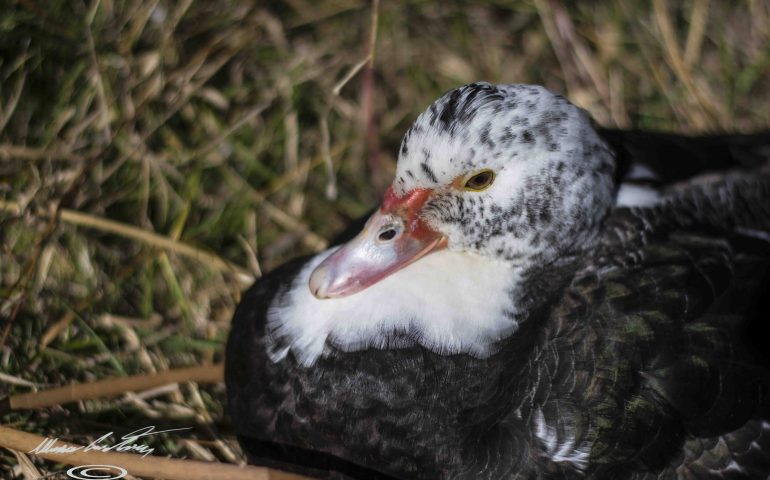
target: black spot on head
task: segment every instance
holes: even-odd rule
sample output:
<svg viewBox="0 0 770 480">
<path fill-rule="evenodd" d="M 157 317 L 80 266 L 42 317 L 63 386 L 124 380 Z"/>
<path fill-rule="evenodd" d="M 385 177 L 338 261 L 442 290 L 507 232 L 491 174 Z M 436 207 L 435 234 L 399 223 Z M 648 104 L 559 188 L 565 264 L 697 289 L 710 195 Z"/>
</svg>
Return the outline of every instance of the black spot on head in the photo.
<svg viewBox="0 0 770 480">
<path fill-rule="evenodd" d="M 528 126 L 529 124 L 529 120 L 525 117 L 520 116 L 516 116 L 511 120 L 512 125 L 517 126 Z"/>
<path fill-rule="evenodd" d="M 455 118 L 456 113 L 459 101 L 462 94 L 462 89 L 455 89 L 450 95 L 440 115 L 439 120 L 445 128 L 449 128 L 450 124 Z"/>
<path fill-rule="evenodd" d="M 530 242 L 533 247 L 535 247 L 539 246 L 540 242 L 541 236 L 539 232 L 535 232 Z"/>
<path fill-rule="evenodd" d="M 441 128 L 448 132 L 453 137 L 459 126 L 465 125 L 471 121 L 480 109 L 493 103 L 502 101 L 505 97 L 495 86 L 484 83 L 473 83 L 453 90 L 431 105 L 430 110 L 430 126 L 438 120 Z M 440 105 L 442 111 L 438 111 Z"/>
<path fill-rule="evenodd" d="M 522 143 L 529 144 L 534 143 L 534 137 L 531 131 L 529 130 L 525 130 L 522 134 L 522 135 L 521 139 Z"/>
<path fill-rule="evenodd" d="M 489 140 L 489 136 L 491 128 L 491 122 L 487 122 L 481 130 L 480 133 L 480 141 L 481 143 L 485 143 Z"/>
<path fill-rule="evenodd" d="M 548 223 L 551 221 L 552 217 L 551 208 L 549 203 L 545 203 L 542 208 L 540 212 L 539 219 L 541 223 Z"/>
<path fill-rule="evenodd" d="M 514 134 L 509 126 L 506 126 L 503 131 L 498 138 L 499 142 L 507 146 L 516 138 L 516 134 Z"/>
<path fill-rule="evenodd" d="M 487 146 L 492 149 L 493 149 L 497 146 L 490 137 L 491 127 L 491 122 L 487 122 L 481 130 L 479 139 L 481 143 Z"/>
<path fill-rule="evenodd" d="M 429 124 L 432 126 L 435 124 L 437 117 L 438 110 L 437 109 L 437 102 L 435 102 L 431 104 L 429 108 L 430 116 Z"/>
<path fill-rule="evenodd" d="M 420 166 L 422 170 L 428 178 L 428 179 L 434 183 L 438 183 L 438 181 L 434 173 L 430 167 L 426 162 L 421 162 Z"/>
</svg>

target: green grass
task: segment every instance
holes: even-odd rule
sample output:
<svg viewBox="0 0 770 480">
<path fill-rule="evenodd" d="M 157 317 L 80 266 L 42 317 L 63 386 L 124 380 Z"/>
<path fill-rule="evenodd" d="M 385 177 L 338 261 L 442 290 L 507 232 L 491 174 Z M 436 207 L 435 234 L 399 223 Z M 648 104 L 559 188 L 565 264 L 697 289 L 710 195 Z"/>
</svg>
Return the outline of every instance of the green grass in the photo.
<svg viewBox="0 0 770 480">
<path fill-rule="evenodd" d="M 80 1 L 5 1 L 0 15 L 0 372 L 45 387 L 221 360 L 231 315 L 246 284 L 231 266 L 256 275 L 294 256 L 322 249 L 335 233 L 376 204 L 394 169 L 400 137 L 419 112 L 446 89 L 473 81 L 538 83 L 564 93 L 604 125 L 689 132 L 759 130 L 770 126 L 770 1 L 712 2 L 584 2 L 568 8 L 552 1 L 382 2 L 376 18 L 378 27 L 370 81 L 362 68 L 334 94 L 335 88 L 369 53 L 373 4 L 358 0 L 290 1 L 259 7 L 250 2 Z M 223 386 L 185 387 L 143 402 L 123 398 L 7 415 L 1 422 L 22 429 L 83 442 L 117 428 L 137 428 L 162 421 L 197 428 L 185 437 L 201 441 L 225 438 L 230 453 L 204 446 L 224 462 L 239 456 L 224 410 Z M 194 457 L 175 437 L 159 438 L 157 453 Z M 0 477 L 20 476 L 14 455 L 1 452 Z M 0 395 L 28 392 L 30 388 L 0 380 Z M 208 251 L 208 256 L 185 253 L 173 246 Z M 208 423 L 195 416 L 208 411 Z M 42 471 L 58 469 L 40 462 Z"/>
</svg>

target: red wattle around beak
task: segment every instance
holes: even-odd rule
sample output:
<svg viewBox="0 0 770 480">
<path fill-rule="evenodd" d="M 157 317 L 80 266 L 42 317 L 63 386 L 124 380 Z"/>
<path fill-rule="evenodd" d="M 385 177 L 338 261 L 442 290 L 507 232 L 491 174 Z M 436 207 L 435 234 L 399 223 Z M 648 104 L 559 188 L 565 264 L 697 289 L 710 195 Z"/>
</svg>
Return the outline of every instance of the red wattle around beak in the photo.
<svg viewBox="0 0 770 480">
<path fill-rule="evenodd" d="M 428 189 L 415 189 L 400 197 L 396 196 L 391 186 L 386 193 L 380 209 L 370 217 L 362 231 L 354 239 L 343 245 L 317 266 L 310 276 L 309 285 L 311 291 L 318 299 L 344 297 L 358 292 L 368 287 L 417 260 L 428 253 L 446 247 L 446 241 L 444 237 L 424 223 L 420 216 L 423 207 L 433 192 Z"/>
</svg>

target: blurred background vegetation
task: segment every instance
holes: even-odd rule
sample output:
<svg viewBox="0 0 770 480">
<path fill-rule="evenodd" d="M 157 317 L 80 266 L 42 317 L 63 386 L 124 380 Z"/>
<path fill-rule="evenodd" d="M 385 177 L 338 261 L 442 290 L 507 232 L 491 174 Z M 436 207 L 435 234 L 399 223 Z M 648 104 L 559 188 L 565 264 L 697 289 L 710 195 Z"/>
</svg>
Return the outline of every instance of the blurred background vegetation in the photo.
<svg viewBox="0 0 770 480">
<path fill-rule="evenodd" d="M 339 229 L 374 206 L 391 177 L 401 136 L 420 111 L 447 89 L 474 81 L 542 84 L 589 110 L 601 125 L 686 132 L 755 131 L 770 126 L 770 1 L 562 2 L 546 0 L 463 2 L 336 0 L 289 0 L 278 2 L 163 0 L 0 0 L 0 396 L 54 386 L 221 361 L 231 316 L 242 291 L 261 273 L 294 256 L 322 250 Z M 4 416 L 0 423 L 82 444 L 110 431 L 128 431 L 148 425 L 195 427 L 191 433 L 153 439 L 156 454 L 237 462 L 242 460 L 224 412 L 224 386 L 184 385 Z M 15 456 L 0 450 L 0 478 L 21 475 Z"/>
</svg>

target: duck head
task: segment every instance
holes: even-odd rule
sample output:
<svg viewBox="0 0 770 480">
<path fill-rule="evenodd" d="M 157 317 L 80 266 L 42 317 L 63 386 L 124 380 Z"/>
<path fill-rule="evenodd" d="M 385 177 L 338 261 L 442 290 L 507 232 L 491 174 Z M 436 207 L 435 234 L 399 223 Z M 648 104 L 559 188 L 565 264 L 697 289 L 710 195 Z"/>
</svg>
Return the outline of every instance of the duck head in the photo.
<svg viewBox="0 0 770 480">
<path fill-rule="evenodd" d="M 316 267 L 309 279 L 310 291 L 319 299 L 345 297 L 361 291 L 431 253 L 446 248 L 516 265 L 551 262 L 562 256 L 573 255 L 590 248 L 598 232 L 600 223 L 613 204 L 614 159 L 612 153 L 596 132 L 589 115 L 560 96 L 538 86 L 474 83 L 450 91 L 434 102 L 407 131 L 401 144 L 394 182 L 387 190 L 380 208 L 373 214 L 359 235 L 339 248 Z"/>
</svg>

